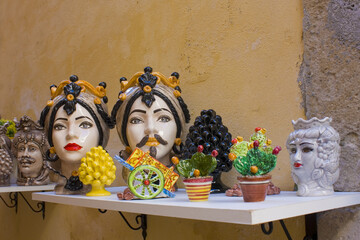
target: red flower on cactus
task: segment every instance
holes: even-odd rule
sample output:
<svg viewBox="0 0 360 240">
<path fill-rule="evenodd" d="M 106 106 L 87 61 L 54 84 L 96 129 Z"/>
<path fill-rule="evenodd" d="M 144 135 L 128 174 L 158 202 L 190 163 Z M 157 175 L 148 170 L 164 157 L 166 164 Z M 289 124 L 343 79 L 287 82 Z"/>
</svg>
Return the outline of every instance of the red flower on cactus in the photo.
<svg viewBox="0 0 360 240">
<path fill-rule="evenodd" d="M 261 130 L 261 127 L 257 127 L 256 129 L 255 127 L 255 132 L 257 132 Z"/>
<path fill-rule="evenodd" d="M 202 145 L 199 145 L 197 148 L 198 153 L 199 152 L 203 152 L 204 148 Z"/>
<path fill-rule="evenodd" d="M 233 144 L 235 144 L 239 141 L 235 138 L 231 140 L 232 145 Z"/>
<path fill-rule="evenodd" d="M 282 150 L 280 146 L 277 146 L 273 149 L 272 154 L 275 155 L 276 155 Z"/>
<path fill-rule="evenodd" d="M 257 140 L 256 139 L 253 143 L 254 148 L 258 148 L 259 146 L 259 141 Z"/>
</svg>

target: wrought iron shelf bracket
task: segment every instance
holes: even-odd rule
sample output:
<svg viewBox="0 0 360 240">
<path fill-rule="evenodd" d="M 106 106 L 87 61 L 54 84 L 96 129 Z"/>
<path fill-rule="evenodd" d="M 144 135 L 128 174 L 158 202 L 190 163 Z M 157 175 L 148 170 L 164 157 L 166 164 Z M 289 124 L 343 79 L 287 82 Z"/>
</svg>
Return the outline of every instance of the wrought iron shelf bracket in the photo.
<svg viewBox="0 0 360 240">
<path fill-rule="evenodd" d="M 261 224 L 261 228 L 264 234 L 269 235 L 273 232 L 273 222 L 270 222 L 266 223 Z M 283 220 L 279 220 L 282 227 L 288 240 L 292 240 L 291 236 Z M 267 228 L 265 225 L 266 224 L 269 226 Z"/>
<path fill-rule="evenodd" d="M 21 192 L 10 192 L 9 195 L 10 202 L 9 205 L 1 195 L 0 194 L 0 198 L 8 208 L 15 208 L 15 211 L 17 214 L 18 210 L 18 203 L 19 195 L 23 198 L 26 203 L 33 212 L 37 213 L 41 212 L 42 213 L 42 217 L 44 220 L 45 216 L 45 202 L 39 202 L 37 203 L 37 207 L 38 209 L 33 208 L 29 202 Z"/>
<path fill-rule="evenodd" d="M 304 240 L 317 240 L 317 226 L 316 213 L 311 214 L 305 215 L 306 235 L 303 239 Z M 265 223 L 261 224 L 261 228 L 263 233 L 267 235 L 270 235 L 273 231 L 273 222 L 267 222 L 269 223 Z M 288 240 L 292 240 L 291 236 L 283 220 L 279 220 L 280 223 Z"/>
<path fill-rule="evenodd" d="M 147 215 L 143 214 L 140 214 L 135 217 L 136 223 L 136 224 L 140 225 L 137 227 L 133 227 L 126 218 L 123 214 L 122 212 L 118 211 L 118 212 L 121 216 L 130 229 L 135 230 L 142 230 L 142 235 L 144 240 L 146 240 L 147 234 Z M 107 210 L 104 210 L 98 209 L 99 212 L 103 214 L 107 212 Z"/>
</svg>

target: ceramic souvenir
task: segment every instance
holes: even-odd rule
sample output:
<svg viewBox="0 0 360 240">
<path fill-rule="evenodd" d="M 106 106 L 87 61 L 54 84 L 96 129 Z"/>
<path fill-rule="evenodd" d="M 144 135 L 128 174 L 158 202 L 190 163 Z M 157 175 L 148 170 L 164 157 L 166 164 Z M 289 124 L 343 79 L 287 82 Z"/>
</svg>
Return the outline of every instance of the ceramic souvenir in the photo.
<svg viewBox="0 0 360 240">
<path fill-rule="evenodd" d="M 179 159 L 175 157 L 172 158 L 173 163 L 176 165 L 176 168 L 180 175 L 184 177 L 183 181 L 189 200 L 194 202 L 207 201 L 211 190 L 211 185 L 213 178 L 210 173 L 214 171 L 217 165 L 217 161 L 216 158 L 218 154 L 217 150 L 212 150 L 211 155 L 207 155 L 203 153 L 204 148 L 202 145 L 198 145 L 196 153 L 192 155 L 191 159 L 188 159 L 179 161 Z"/>
<path fill-rule="evenodd" d="M 91 191 L 86 194 L 86 196 L 108 196 L 112 194 L 109 191 L 105 190 L 105 185 L 111 185 L 115 178 L 116 167 L 114 164 L 113 160 L 107 152 L 100 146 L 91 148 L 90 152 L 87 153 L 86 156 L 81 159 L 81 165 L 78 171 L 79 175 L 79 179 L 85 184 L 90 184 L 92 187 Z"/>
<path fill-rule="evenodd" d="M 13 168 L 13 155 L 11 151 L 11 141 L 7 135 L 6 136 L 7 131 L 7 127 L 10 125 L 7 123 L 3 124 L 5 125 L 0 126 L 0 186 L 6 186 L 10 185 L 10 176 L 12 172 Z"/>
<path fill-rule="evenodd" d="M 45 185 L 50 182 L 49 175 L 49 170 L 46 164 L 46 152 L 49 148 L 48 144 L 43 127 L 36 123 L 27 116 L 23 116 L 20 121 L 17 125 L 17 131 L 12 141 L 12 146 L 14 155 L 17 160 L 18 172 L 17 181 L 17 185 L 24 185 L 28 186 L 37 185 Z"/>
<path fill-rule="evenodd" d="M 106 83 L 102 82 L 95 88 L 88 82 L 83 80 L 79 80 L 76 75 L 72 75 L 69 80 L 62 81 L 58 86 L 52 85 L 50 88 L 51 94 L 51 98 L 42 112 L 40 120 L 41 125 L 44 126 L 47 135 L 50 148 L 47 152 L 47 160 L 52 162 L 59 160 L 61 164 L 61 169 L 53 169 L 59 176 L 58 184 L 55 188 L 56 194 L 71 194 L 84 193 L 90 191 L 90 186 L 84 187 L 79 178 L 77 171 L 80 165 L 81 160 L 92 147 L 100 146 L 105 147 L 108 141 L 110 128 L 114 125 L 107 113 Z"/>
<path fill-rule="evenodd" d="M 194 125 L 189 128 L 189 132 L 186 138 L 184 151 L 183 158 L 190 158 L 197 150 L 197 145 L 202 145 L 204 148 L 204 154 L 211 154 L 212 150 L 216 149 L 218 153 L 217 158 L 217 166 L 211 174 L 213 178 L 211 193 L 219 193 L 224 192 L 228 188 L 220 181 L 221 173 L 230 171 L 232 167 L 232 162 L 228 159 L 228 155 L 230 150 L 232 136 L 228 131 L 227 127 L 223 125 L 221 116 L 217 115 L 213 109 L 201 111 L 201 115 L 197 117 L 194 122 Z"/>
<path fill-rule="evenodd" d="M 295 131 L 290 134 L 287 140 L 287 148 L 289 152 L 292 171 L 292 177 L 298 188 L 297 195 L 300 196 L 319 196 L 330 195 L 334 192 L 333 185 L 337 180 L 339 176 L 339 162 L 340 148 L 339 143 L 340 139 L 339 135 L 334 128 L 330 126 L 332 119 L 327 117 L 322 119 L 313 118 L 309 120 L 305 120 L 300 118 L 296 121 L 292 121 Z"/>
<path fill-rule="evenodd" d="M 15 117 L 14 121 L 5 119 L 3 119 L 0 117 L 1 118 L 0 121 L 0 126 L 4 126 L 5 124 L 7 125 L 6 128 L 6 135 L 11 139 L 13 138 L 16 132 L 16 127 L 15 123 L 16 119 Z"/>
<path fill-rule="evenodd" d="M 159 161 L 163 164 L 169 167 L 171 164 L 170 158 L 174 155 L 180 155 L 183 150 L 183 145 L 181 139 L 181 135 L 185 127 L 185 123 L 189 123 L 190 117 L 188 109 L 181 96 L 181 90 L 179 86 L 179 74 L 175 72 L 168 78 L 157 72 L 152 72 L 152 67 L 146 67 L 143 72 L 136 73 L 128 82 L 125 77 L 120 79 L 121 87 L 119 98 L 112 111 L 112 117 L 116 122 L 117 131 L 121 141 L 127 149 L 120 151 L 120 157 L 126 160 L 136 147 L 145 152 L 149 151 L 151 156 Z M 129 171 L 124 167 L 123 178 L 127 180 Z"/>
<path fill-rule="evenodd" d="M 174 191 L 175 191 L 174 185 L 180 176 L 174 172 L 174 168 L 173 166 L 169 168 L 154 158 L 150 156 L 150 152 L 143 152 L 141 149 L 137 148 L 134 151 L 126 161 L 119 156 L 115 156 L 115 159 L 119 161 L 122 165 L 130 171 L 127 182 L 129 187 L 130 191 L 126 190 L 122 193 L 118 194 L 119 199 L 124 200 L 130 200 L 135 198 L 146 199 L 150 199 L 158 197 L 175 197 Z"/>
<path fill-rule="evenodd" d="M 242 194 L 245 202 L 255 202 L 264 201 L 265 199 L 268 186 L 271 180 L 271 175 L 267 174 L 274 169 L 276 165 L 277 155 L 281 150 L 281 146 L 278 146 L 273 149 L 271 146 L 271 140 L 266 137 L 266 129 L 262 128 L 256 128 L 254 133 L 250 138 L 250 142 L 244 141 L 242 137 L 238 137 L 232 140 L 233 145 L 230 150 L 229 159 L 233 161 L 233 165 L 237 171 L 241 174 L 238 178 Z"/>
</svg>

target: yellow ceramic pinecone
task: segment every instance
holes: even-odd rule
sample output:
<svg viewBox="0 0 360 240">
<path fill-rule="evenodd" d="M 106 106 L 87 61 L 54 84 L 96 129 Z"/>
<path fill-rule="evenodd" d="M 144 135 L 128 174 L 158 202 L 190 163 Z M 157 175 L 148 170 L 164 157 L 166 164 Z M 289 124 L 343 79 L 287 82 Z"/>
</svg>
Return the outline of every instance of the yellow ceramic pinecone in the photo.
<svg viewBox="0 0 360 240">
<path fill-rule="evenodd" d="M 79 168 L 79 177 L 81 181 L 85 184 L 93 184 L 98 185 L 102 184 L 109 185 L 115 180 L 116 165 L 115 167 L 113 160 L 107 152 L 100 146 L 91 148 L 90 152 L 86 152 L 86 157 L 81 158 L 81 164 Z"/>
</svg>

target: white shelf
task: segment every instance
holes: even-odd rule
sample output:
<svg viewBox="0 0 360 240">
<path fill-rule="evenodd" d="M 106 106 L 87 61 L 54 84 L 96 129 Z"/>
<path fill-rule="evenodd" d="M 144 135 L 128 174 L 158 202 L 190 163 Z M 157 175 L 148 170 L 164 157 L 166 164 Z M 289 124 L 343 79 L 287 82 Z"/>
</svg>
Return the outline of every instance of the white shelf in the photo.
<svg viewBox="0 0 360 240">
<path fill-rule="evenodd" d="M 254 203 L 245 203 L 242 197 L 228 197 L 223 194 L 216 194 L 210 195 L 208 202 L 190 202 L 187 197 L 184 189 L 180 189 L 176 194 L 176 198 L 168 198 L 145 200 L 118 200 L 116 193 L 122 191 L 124 187 L 107 188 L 113 195 L 105 197 L 87 197 L 84 195 L 55 195 L 55 192 L 32 193 L 33 200 L 77 206 L 102 209 L 161 216 L 211 221 L 251 225 L 264 223 L 319 212 L 360 204 L 360 192 L 338 192 L 331 196 L 317 197 L 298 197 L 295 192 L 283 192 L 279 195 L 267 196 L 264 202 Z"/>
<path fill-rule="evenodd" d="M 37 191 L 53 191 L 56 185 L 55 183 L 50 183 L 52 184 L 37 186 L 19 186 L 15 184 L 11 184 L 10 186 L 6 186 L 0 187 L 0 193 L 20 192 Z"/>
</svg>

